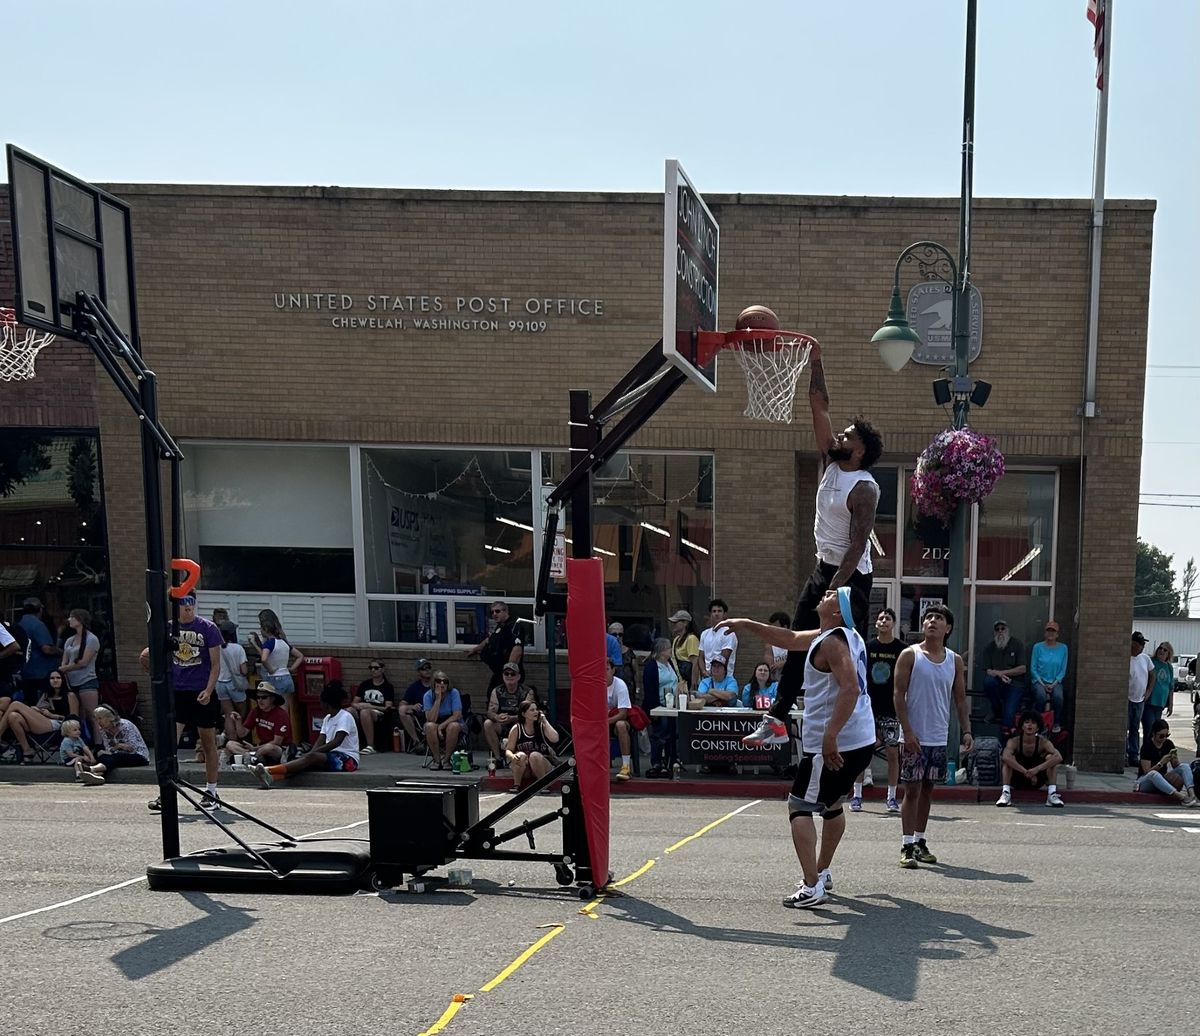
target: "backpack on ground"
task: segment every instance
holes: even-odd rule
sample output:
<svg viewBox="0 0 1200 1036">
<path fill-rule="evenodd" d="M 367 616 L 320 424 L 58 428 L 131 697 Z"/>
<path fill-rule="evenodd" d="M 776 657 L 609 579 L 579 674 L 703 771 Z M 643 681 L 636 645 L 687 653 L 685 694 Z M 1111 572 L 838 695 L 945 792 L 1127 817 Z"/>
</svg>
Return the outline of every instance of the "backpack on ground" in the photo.
<svg viewBox="0 0 1200 1036">
<path fill-rule="evenodd" d="M 967 755 L 966 764 L 968 779 L 970 783 L 982 786 L 996 785 L 1000 783 L 1001 773 L 1001 745 L 999 740 L 993 737 L 981 737 L 974 740 L 971 748 Z"/>
</svg>

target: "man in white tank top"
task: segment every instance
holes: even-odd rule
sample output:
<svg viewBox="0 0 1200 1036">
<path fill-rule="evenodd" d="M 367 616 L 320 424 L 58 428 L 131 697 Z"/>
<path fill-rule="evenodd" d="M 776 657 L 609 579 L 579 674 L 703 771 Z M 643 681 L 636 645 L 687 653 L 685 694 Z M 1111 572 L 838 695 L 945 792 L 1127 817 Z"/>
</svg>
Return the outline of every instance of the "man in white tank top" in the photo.
<svg viewBox="0 0 1200 1036">
<path fill-rule="evenodd" d="M 951 702 L 957 710 L 962 736 L 962 752 L 969 751 L 973 742 L 965 690 L 965 676 L 962 658 L 945 645 L 954 625 L 953 613 L 941 604 L 927 608 L 922 621 L 923 641 L 905 649 L 897 660 L 894 678 L 894 702 L 902 733 L 902 746 L 900 780 L 905 789 L 901 810 L 903 837 L 900 867 L 913 869 L 920 863 L 937 863 L 937 858 L 927 847 L 926 830 L 934 785 L 945 778 L 947 763 L 947 746 Z"/>
<path fill-rule="evenodd" d="M 797 632 L 744 619 L 725 620 L 724 627 L 739 635 L 750 631 L 767 643 L 804 653 L 805 692 L 800 765 L 788 801 L 790 828 L 804 879 L 782 903 L 789 908 L 809 908 L 824 900 L 832 887 L 831 863 L 846 826 L 841 802 L 851 790 L 856 777 L 869 762 L 875 747 L 875 728 L 867 681 L 867 653 L 865 643 L 854 627 L 850 590 L 827 590 L 816 608 L 820 629 Z M 819 847 L 814 815 L 819 813 L 823 820 Z"/>
<path fill-rule="evenodd" d="M 814 531 L 817 564 L 799 596 L 791 628 L 804 631 L 819 626 L 817 607 L 827 590 L 849 587 L 854 627 L 862 638 L 867 636 L 872 582 L 872 566 L 869 545 L 880 490 L 869 470 L 882 454 L 882 438 L 870 423 L 859 416 L 841 432 L 835 433 L 829 411 L 829 398 L 819 347 L 814 346 L 810 358 L 809 400 L 816 443 L 824 468 L 816 496 Z M 804 654 L 793 650 L 782 668 L 777 699 L 757 730 L 742 740 L 747 744 L 770 744 L 787 742 L 787 715 L 803 692 Z"/>
</svg>

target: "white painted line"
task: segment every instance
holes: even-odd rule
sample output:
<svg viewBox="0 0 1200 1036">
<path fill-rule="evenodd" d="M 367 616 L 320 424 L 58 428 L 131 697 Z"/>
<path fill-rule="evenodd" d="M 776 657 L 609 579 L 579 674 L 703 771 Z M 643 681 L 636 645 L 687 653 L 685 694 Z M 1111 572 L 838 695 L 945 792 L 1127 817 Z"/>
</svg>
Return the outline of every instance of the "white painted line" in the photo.
<svg viewBox="0 0 1200 1036">
<path fill-rule="evenodd" d="M 368 820 L 361 820 L 350 824 L 323 830 L 316 831 L 297 836 L 300 839 L 310 838 L 315 836 L 353 829 L 368 823 Z"/>
<path fill-rule="evenodd" d="M 1012 826 L 1050 826 L 1046 823 L 1034 822 L 1013 822 Z"/>
<path fill-rule="evenodd" d="M 1157 818 L 1170 820 L 1193 821 L 1200 821 L 1200 813 L 1183 811 L 1177 811 L 1168 813 L 1156 813 L 1152 815 Z"/>
<path fill-rule="evenodd" d="M 145 876 L 131 879 L 58 903 L 9 916 L 0 918 L 0 924 L 7 923 L 78 903 L 146 880 Z"/>
<path fill-rule="evenodd" d="M 1090 825 L 1074 824 L 1073 827 L 1081 829 L 1087 829 L 1100 830 L 1104 829 L 1105 825 Z"/>
<path fill-rule="evenodd" d="M 1200 828 L 1190 827 L 1185 827 L 1181 829 L 1184 832 L 1192 834 L 1200 834 Z"/>
</svg>

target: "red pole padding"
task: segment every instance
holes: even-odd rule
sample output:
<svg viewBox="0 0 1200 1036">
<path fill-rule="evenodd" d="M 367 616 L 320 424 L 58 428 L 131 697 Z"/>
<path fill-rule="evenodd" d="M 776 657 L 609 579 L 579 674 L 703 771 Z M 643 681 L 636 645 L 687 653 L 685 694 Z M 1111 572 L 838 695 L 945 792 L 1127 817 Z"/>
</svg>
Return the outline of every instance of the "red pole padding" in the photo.
<svg viewBox="0 0 1200 1036">
<path fill-rule="evenodd" d="M 594 884 L 597 889 L 607 884 L 609 868 L 610 740 L 608 720 L 603 562 L 599 559 L 567 559 L 568 602 L 566 624 L 568 643 L 568 666 L 571 678 L 571 724 L 577 773 Z"/>
</svg>

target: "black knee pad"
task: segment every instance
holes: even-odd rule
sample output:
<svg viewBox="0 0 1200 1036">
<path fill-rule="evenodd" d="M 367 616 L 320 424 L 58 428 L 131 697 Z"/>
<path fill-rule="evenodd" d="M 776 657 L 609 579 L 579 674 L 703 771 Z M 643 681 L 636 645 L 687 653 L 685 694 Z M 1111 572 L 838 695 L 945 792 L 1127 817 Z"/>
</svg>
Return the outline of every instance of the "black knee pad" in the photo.
<svg viewBox="0 0 1200 1036">
<path fill-rule="evenodd" d="M 822 812 L 821 816 L 823 820 L 830 820 L 843 815 L 844 811 L 843 807 L 839 806 L 833 810 L 829 810 Z"/>
</svg>

